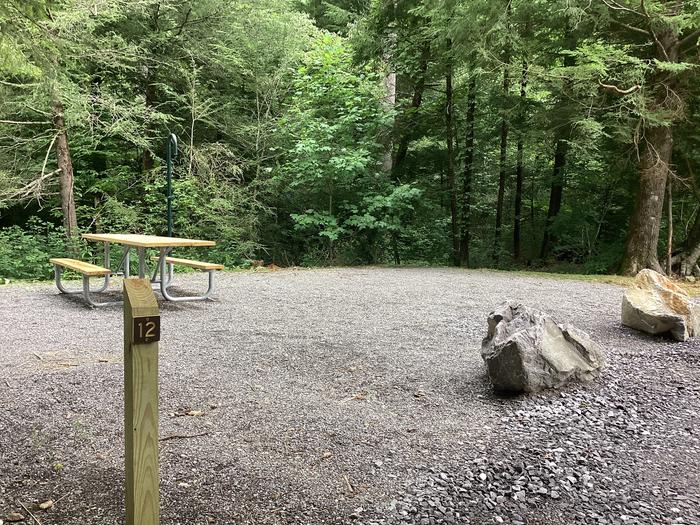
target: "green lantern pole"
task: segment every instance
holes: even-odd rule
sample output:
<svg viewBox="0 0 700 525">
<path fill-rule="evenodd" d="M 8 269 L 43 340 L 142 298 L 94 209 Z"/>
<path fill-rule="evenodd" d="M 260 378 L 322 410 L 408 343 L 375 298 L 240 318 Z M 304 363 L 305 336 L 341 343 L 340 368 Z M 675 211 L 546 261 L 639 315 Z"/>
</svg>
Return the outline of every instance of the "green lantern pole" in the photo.
<svg viewBox="0 0 700 525">
<path fill-rule="evenodd" d="M 178 150 L 177 145 L 177 136 L 173 133 L 169 133 L 166 153 L 167 173 L 167 210 L 168 232 L 169 237 L 173 237 L 173 213 L 172 204 L 173 200 L 172 185 L 172 161 L 177 155 Z"/>
</svg>

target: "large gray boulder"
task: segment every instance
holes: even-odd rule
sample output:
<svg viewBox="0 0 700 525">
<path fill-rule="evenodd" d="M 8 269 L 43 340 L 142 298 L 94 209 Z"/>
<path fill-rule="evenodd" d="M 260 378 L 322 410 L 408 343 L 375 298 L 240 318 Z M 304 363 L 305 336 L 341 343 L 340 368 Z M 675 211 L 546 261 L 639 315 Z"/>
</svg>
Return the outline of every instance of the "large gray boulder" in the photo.
<svg viewBox="0 0 700 525">
<path fill-rule="evenodd" d="M 667 333 L 677 340 L 684 341 L 700 333 L 700 308 L 692 302 L 688 294 L 671 280 L 653 270 L 645 269 L 638 273 L 632 286 L 626 290 L 623 298 L 621 319 L 623 325 L 652 334 L 663 334 Z"/>
<path fill-rule="evenodd" d="M 481 354 L 486 364 L 491 381 L 496 391 L 533 392 L 562 386 L 571 381 L 590 381 L 598 376 L 604 362 L 602 348 L 585 333 L 570 325 L 560 326 L 548 315 L 520 304 L 504 303 L 488 315 L 488 334 L 483 340 Z"/>
</svg>

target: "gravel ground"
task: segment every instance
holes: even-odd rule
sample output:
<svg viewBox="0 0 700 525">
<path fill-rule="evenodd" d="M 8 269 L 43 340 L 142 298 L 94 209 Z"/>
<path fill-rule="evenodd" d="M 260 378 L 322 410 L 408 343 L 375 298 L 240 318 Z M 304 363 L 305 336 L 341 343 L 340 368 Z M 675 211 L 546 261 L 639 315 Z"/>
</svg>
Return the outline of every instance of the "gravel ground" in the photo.
<svg viewBox="0 0 700 525">
<path fill-rule="evenodd" d="M 161 524 L 440 524 L 627 524 L 700 523 L 700 344 L 647 337 L 619 326 L 620 288 L 610 285 L 451 269 L 334 269 L 261 273 L 225 273 L 219 276 L 216 302 L 163 305 L 160 356 L 160 427 L 161 441 Z M 44 524 L 123 524 L 123 385 L 121 308 L 89 310 L 73 298 L 59 295 L 51 284 L 0 286 L 0 402 L 0 521 L 13 511 L 27 515 L 22 503 Z M 517 300 L 585 329 L 607 349 L 608 368 L 596 384 L 526 397 L 497 397 L 490 390 L 479 353 L 489 310 L 505 299 Z M 202 275 L 177 276 L 187 290 L 204 284 Z M 49 511 L 36 510 L 36 504 L 49 499 L 57 501 Z"/>
</svg>

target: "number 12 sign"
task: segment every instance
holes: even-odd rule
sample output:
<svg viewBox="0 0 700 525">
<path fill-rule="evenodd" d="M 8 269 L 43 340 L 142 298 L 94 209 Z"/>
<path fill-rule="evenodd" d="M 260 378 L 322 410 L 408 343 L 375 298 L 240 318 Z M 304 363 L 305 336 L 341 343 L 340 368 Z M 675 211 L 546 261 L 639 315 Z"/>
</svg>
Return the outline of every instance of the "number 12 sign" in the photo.
<svg viewBox="0 0 700 525">
<path fill-rule="evenodd" d="M 159 341 L 160 339 L 160 316 L 154 316 L 150 317 L 138 317 L 133 319 L 133 332 L 132 339 L 134 344 L 147 344 Z"/>
</svg>

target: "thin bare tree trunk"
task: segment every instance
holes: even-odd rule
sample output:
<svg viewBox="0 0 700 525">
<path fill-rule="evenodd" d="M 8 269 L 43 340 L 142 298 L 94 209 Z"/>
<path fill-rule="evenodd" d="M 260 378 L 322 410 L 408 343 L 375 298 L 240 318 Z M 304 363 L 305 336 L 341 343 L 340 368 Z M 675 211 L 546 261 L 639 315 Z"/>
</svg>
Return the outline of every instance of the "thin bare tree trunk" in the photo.
<svg viewBox="0 0 700 525">
<path fill-rule="evenodd" d="M 151 74 L 151 67 L 147 66 L 145 93 L 145 103 L 148 111 L 151 111 L 155 107 L 156 101 L 156 93 Z M 154 168 L 154 156 L 149 144 L 143 152 L 142 163 L 142 168 L 144 172 L 149 171 Z M 155 134 L 149 121 L 146 130 L 146 135 L 150 144 Z"/>
<path fill-rule="evenodd" d="M 525 104 L 526 98 L 528 67 L 527 61 L 523 59 L 523 67 L 520 88 L 521 105 L 520 114 L 520 129 L 518 134 L 517 153 L 516 180 L 516 184 L 514 208 L 513 250 L 513 256 L 516 260 L 520 259 L 521 253 L 522 189 L 523 191 L 524 168 L 523 164 L 524 160 L 524 131 L 526 112 Z"/>
<path fill-rule="evenodd" d="M 460 265 L 468 268 L 470 256 L 469 247 L 471 237 L 471 190 L 473 174 L 474 144 L 475 140 L 474 131 L 476 104 L 476 75 L 473 69 L 472 69 L 468 95 L 468 107 L 466 125 L 465 156 L 464 163 L 462 202 L 461 230 L 460 247 Z"/>
<path fill-rule="evenodd" d="M 52 122 L 57 135 L 55 144 L 56 150 L 58 168 L 60 169 L 60 196 L 63 219 L 63 224 L 67 237 L 70 239 L 77 237 L 78 233 L 76 210 L 74 196 L 74 175 L 72 161 L 69 148 L 64 116 L 64 108 L 57 94 L 54 94 L 52 105 Z"/>
<path fill-rule="evenodd" d="M 415 120 L 415 113 L 421 105 L 425 88 L 425 77 L 427 69 L 429 57 L 429 47 L 423 50 L 421 59 L 420 72 L 415 82 L 415 86 L 410 107 L 406 112 L 408 116 L 404 115 L 401 119 L 397 119 L 396 126 L 400 136 L 399 143 L 394 156 L 392 169 L 394 173 L 394 178 L 397 179 L 402 165 L 407 155 L 411 132 L 410 128 L 413 124 Z"/>
<path fill-rule="evenodd" d="M 500 241 L 503 218 L 503 210 L 507 172 L 507 143 L 509 127 L 506 115 L 505 107 L 501 108 L 502 115 L 501 119 L 500 140 L 499 177 L 496 210 L 496 219 L 494 239 L 494 247 L 493 254 L 495 266 L 499 266 L 500 252 Z M 511 57 L 511 51 L 510 44 L 508 41 L 503 52 L 504 60 L 502 91 L 505 105 L 509 93 L 510 83 L 509 69 Z M 510 28 L 510 19 L 512 8 L 512 4 L 511 0 L 507 0 L 506 22 L 506 26 Z"/>
<path fill-rule="evenodd" d="M 447 152 L 447 180 L 449 188 L 450 196 L 451 228 L 452 254 L 452 264 L 459 267 L 459 245 L 457 217 L 457 201 L 455 175 L 454 148 L 454 127 L 453 106 L 452 65 L 451 58 L 447 68 L 446 81 L 446 130 Z M 451 52 L 451 41 L 448 39 L 448 53 Z"/>
<path fill-rule="evenodd" d="M 555 240 L 552 231 L 552 227 L 561 208 L 564 186 L 564 173 L 570 141 L 573 135 L 573 128 L 571 120 L 571 115 L 567 114 L 566 107 L 569 103 L 568 99 L 572 86 L 571 79 L 564 82 L 563 92 L 559 98 L 558 109 L 554 117 L 555 124 L 561 119 L 564 121 L 560 123 L 561 131 L 557 133 L 553 167 L 547 216 L 540 253 L 540 259 L 546 259 L 549 255 Z M 576 49 L 577 43 L 571 28 L 567 27 L 564 37 L 565 45 L 565 50 L 572 51 Z M 563 64 L 565 68 L 573 67 L 577 64 L 574 56 L 567 54 L 564 58 Z"/>
<path fill-rule="evenodd" d="M 673 229 L 673 181 L 672 177 L 669 177 L 667 183 L 667 208 L 668 226 L 667 249 L 667 274 L 672 276 Z"/>
<path fill-rule="evenodd" d="M 385 93 L 384 104 L 388 109 L 392 109 L 395 107 L 396 99 L 396 73 L 392 71 L 389 71 L 384 78 L 384 85 Z M 388 173 L 392 172 L 393 162 L 392 154 L 393 150 L 393 141 L 390 133 L 388 133 L 385 142 L 382 163 L 382 171 Z"/>
<path fill-rule="evenodd" d="M 394 48 L 396 44 L 397 36 L 396 32 L 393 32 L 388 35 L 388 46 L 384 51 L 383 58 L 387 71 L 383 81 L 385 94 L 384 101 L 384 105 L 390 110 L 394 110 L 396 103 L 396 87 L 397 75 L 394 69 L 393 58 Z M 393 166 L 393 128 L 396 128 L 395 124 L 388 130 L 384 143 L 384 149 L 382 161 L 382 171 L 386 173 L 391 173 Z M 397 0 L 393 0 L 393 14 L 392 18 L 395 19 L 396 15 Z"/>
<path fill-rule="evenodd" d="M 545 259 L 549 254 L 553 238 L 551 230 L 554 222 L 560 211 L 562 201 L 564 182 L 563 172 L 565 167 L 568 148 L 568 141 L 571 137 L 570 126 L 567 125 L 566 137 L 558 140 L 556 145 L 548 208 L 547 219 L 540 254 L 540 258 Z"/>
</svg>

